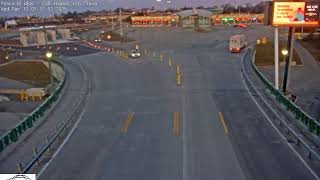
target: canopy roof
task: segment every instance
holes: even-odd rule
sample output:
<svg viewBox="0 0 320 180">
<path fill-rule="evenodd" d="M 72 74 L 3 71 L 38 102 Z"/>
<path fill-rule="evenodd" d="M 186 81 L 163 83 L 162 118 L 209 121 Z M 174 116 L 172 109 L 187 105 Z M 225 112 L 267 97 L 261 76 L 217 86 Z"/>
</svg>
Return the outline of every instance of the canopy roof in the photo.
<svg viewBox="0 0 320 180">
<path fill-rule="evenodd" d="M 183 18 L 196 15 L 199 16 L 208 18 L 212 18 L 212 14 L 214 14 L 210 11 L 205 10 L 201 9 L 191 9 L 193 10 L 188 10 L 182 11 L 178 13 L 177 14 L 182 18 Z"/>
</svg>

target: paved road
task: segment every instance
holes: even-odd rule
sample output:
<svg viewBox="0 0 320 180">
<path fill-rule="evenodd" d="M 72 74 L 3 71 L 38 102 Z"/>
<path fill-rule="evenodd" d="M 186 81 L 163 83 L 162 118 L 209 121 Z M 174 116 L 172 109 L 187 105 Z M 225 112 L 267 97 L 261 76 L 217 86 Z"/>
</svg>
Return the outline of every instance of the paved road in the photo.
<svg viewBox="0 0 320 180">
<path fill-rule="evenodd" d="M 177 41 L 172 37 L 182 38 L 181 32 L 177 30 L 164 33 L 159 31 L 159 44 L 153 44 L 154 49 L 161 49 L 161 42 L 167 41 L 169 46 L 162 46 L 164 53 L 173 53 L 174 61 L 182 64 L 183 84 L 180 88 L 175 86 L 175 71 L 158 61 L 147 58 L 125 61 L 106 53 L 93 54 L 83 57 L 73 57 L 72 61 L 83 65 L 92 84 L 84 113 L 72 134 L 64 146 L 49 163 L 41 174 L 40 179 L 145 179 L 174 180 L 181 179 L 185 180 L 206 179 L 266 179 L 314 179 L 309 172 L 275 131 L 250 98 L 242 82 L 240 70 L 240 60 L 243 54 L 229 54 L 227 50 L 228 46 L 226 39 L 231 34 L 225 29 L 221 29 L 216 33 L 198 34 L 190 32 L 184 32 L 185 38 L 182 42 Z M 253 40 L 257 33 L 250 30 L 247 32 Z M 154 40 L 143 42 L 149 46 Z"/>
</svg>

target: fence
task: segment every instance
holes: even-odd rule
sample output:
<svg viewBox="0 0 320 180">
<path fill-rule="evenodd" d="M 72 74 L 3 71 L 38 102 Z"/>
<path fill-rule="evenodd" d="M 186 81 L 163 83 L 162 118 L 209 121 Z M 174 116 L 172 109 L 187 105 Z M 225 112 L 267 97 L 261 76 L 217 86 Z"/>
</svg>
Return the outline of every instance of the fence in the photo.
<svg viewBox="0 0 320 180">
<path fill-rule="evenodd" d="M 37 108 L 30 114 L 25 118 L 18 124 L 13 128 L 0 137 L 0 153 L 4 150 L 11 144 L 18 141 L 19 137 L 30 128 L 32 128 L 39 118 L 43 116 L 45 111 L 50 108 L 50 107 L 58 98 L 65 84 L 66 78 L 66 73 L 63 79 L 59 84 L 55 90 L 53 94 L 52 94 Z M 52 61 L 62 67 L 63 70 L 65 71 L 63 64 L 57 61 Z"/>
<path fill-rule="evenodd" d="M 318 122 L 313 118 L 305 112 L 299 107 L 291 101 L 285 96 L 279 90 L 275 89 L 271 82 L 267 80 L 267 79 L 256 66 L 252 60 L 251 63 L 255 72 L 262 81 L 267 88 L 272 94 L 272 95 L 276 97 L 277 101 L 285 106 L 289 112 L 290 112 L 294 115 L 296 119 L 300 121 L 307 127 L 310 132 L 319 136 L 320 132 L 320 123 Z"/>
</svg>

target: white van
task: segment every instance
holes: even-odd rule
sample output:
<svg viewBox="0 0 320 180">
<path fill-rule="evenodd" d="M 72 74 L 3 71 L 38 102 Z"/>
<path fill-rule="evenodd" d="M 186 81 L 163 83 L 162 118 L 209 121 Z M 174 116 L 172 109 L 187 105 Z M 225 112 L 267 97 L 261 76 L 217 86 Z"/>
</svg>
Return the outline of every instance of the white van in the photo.
<svg viewBox="0 0 320 180">
<path fill-rule="evenodd" d="M 235 35 L 231 37 L 230 38 L 230 43 L 229 48 L 230 52 L 240 53 L 238 52 L 242 51 L 240 50 L 246 47 L 248 43 L 247 43 L 245 35 L 241 34 L 236 34 L 238 35 Z"/>
</svg>

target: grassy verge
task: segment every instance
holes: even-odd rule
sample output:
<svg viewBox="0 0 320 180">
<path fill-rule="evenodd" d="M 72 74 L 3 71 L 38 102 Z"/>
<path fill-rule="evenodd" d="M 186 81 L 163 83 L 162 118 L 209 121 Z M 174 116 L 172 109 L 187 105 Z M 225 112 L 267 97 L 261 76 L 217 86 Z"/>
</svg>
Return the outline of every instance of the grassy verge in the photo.
<svg viewBox="0 0 320 180">
<path fill-rule="evenodd" d="M 274 64 L 274 46 L 273 42 L 269 42 L 266 44 L 260 44 L 256 46 L 255 64 L 258 66 L 273 66 Z M 284 42 L 280 42 L 279 45 L 279 61 L 282 62 L 284 61 L 283 57 L 280 50 L 286 47 L 286 44 Z M 301 65 L 302 63 L 296 51 L 294 50 L 293 54 L 293 58 L 292 60 L 296 62 L 296 65 Z"/>
<path fill-rule="evenodd" d="M 320 61 L 320 40 L 308 40 L 304 41 L 302 40 L 297 41 L 306 49 L 307 49 L 317 61 Z"/>
<path fill-rule="evenodd" d="M 10 63 L 4 66 L 0 66 L 0 76 L 3 77 L 19 81 L 39 87 L 44 87 L 48 85 L 50 81 L 50 74 L 48 69 L 42 62 L 32 61 L 15 61 L 17 62 Z"/>
</svg>

